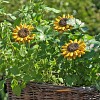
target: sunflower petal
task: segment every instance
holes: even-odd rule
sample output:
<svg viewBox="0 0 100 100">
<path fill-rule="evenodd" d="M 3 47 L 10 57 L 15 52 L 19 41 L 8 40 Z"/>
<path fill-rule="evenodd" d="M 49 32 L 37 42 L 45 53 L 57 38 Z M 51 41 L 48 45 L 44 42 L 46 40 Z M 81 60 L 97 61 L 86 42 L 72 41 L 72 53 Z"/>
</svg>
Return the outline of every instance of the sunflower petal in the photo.
<svg viewBox="0 0 100 100">
<path fill-rule="evenodd" d="M 15 36 L 19 33 L 14 33 L 11 35 Z"/>
<path fill-rule="evenodd" d="M 85 54 L 85 52 L 82 52 L 82 54 Z"/>
<path fill-rule="evenodd" d="M 72 39 L 71 41 L 70 39 L 70 43 L 73 43 Z"/>
<path fill-rule="evenodd" d="M 22 26 L 24 25 L 20 24 L 20 29 L 24 27 Z"/>
<path fill-rule="evenodd" d="M 20 38 L 20 41 L 23 41 L 23 38 Z"/>
<path fill-rule="evenodd" d="M 60 21 L 57 17 L 55 20 L 59 22 Z"/>
<path fill-rule="evenodd" d="M 24 28 L 26 25 L 26 23 L 24 23 L 23 26 Z"/>
<path fill-rule="evenodd" d="M 28 40 L 28 43 L 30 43 L 30 40 Z"/>
<path fill-rule="evenodd" d="M 61 49 L 62 52 L 66 51 L 66 49 Z"/>
<path fill-rule="evenodd" d="M 17 28 L 15 29 L 20 30 L 20 27 L 18 26 L 15 27 Z"/>
<path fill-rule="evenodd" d="M 76 40 L 75 38 L 74 43 L 77 43 L 77 39 Z"/>
<path fill-rule="evenodd" d="M 16 33 L 18 32 L 18 29 L 13 29 L 13 32 Z"/>
<path fill-rule="evenodd" d="M 66 49 L 68 47 L 66 46 L 62 46 L 63 49 Z"/>
<path fill-rule="evenodd" d="M 80 57 L 81 57 L 81 55 L 81 54 L 77 56 Z"/>
<path fill-rule="evenodd" d="M 60 16 L 57 17 L 60 19 L 62 19 L 62 17 Z"/>
<path fill-rule="evenodd" d="M 26 41 L 29 39 L 26 37 L 23 39 Z"/>
<path fill-rule="evenodd" d="M 12 37 L 14 38 L 15 39 L 19 36 L 16 35 Z"/>
<path fill-rule="evenodd" d="M 78 56 L 76 55 L 78 55 L 77 51 L 74 51 L 74 55 Z"/>
<path fill-rule="evenodd" d="M 79 40 L 78 43 L 79 45 L 81 42 L 81 40 Z"/>
<path fill-rule="evenodd" d="M 19 41 L 20 39 L 20 37 L 19 37 L 15 40 Z"/>
<path fill-rule="evenodd" d="M 70 53 L 69 53 L 65 56 L 70 56 Z"/>
<path fill-rule="evenodd" d="M 65 27 L 62 27 L 62 30 L 65 30 Z"/>
<path fill-rule="evenodd" d="M 29 25 L 26 27 L 30 30 L 33 30 L 35 28 L 33 26 Z"/>
<path fill-rule="evenodd" d="M 63 18 L 66 18 L 65 14 L 63 14 Z"/>
<path fill-rule="evenodd" d="M 66 25 L 66 28 L 69 29 L 69 25 Z"/>
<path fill-rule="evenodd" d="M 73 56 L 73 52 L 71 52 L 70 54 L 71 58 Z"/>
<path fill-rule="evenodd" d="M 65 52 L 64 50 L 63 55 L 67 54 L 66 50 Z"/>
</svg>

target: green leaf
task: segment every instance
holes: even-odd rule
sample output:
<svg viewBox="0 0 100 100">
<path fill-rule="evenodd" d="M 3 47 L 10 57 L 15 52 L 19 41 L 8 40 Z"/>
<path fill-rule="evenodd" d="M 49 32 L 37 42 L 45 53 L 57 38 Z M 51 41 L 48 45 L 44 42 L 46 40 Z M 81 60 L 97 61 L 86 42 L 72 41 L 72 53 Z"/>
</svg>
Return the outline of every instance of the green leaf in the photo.
<svg viewBox="0 0 100 100">
<path fill-rule="evenodd" d="M 69 76 L 66 76 L 65 80 L 67 85 L 72 86 L 73 84 L 73 77 Z"/>
<path fill-rule="evenodd" d="M 26 53 L 27 55 L 26 47 L 23 45 L 22 44 L 19 52 L 22 57 L 25 57 Z"/>
<path fill-rule="evenodd" d="M 2 47 L 2 41 L 0 41 L 0 47 Z"/>
<path fill-rule="evenodd" d="M 92 44 L 94 44 L 94 47 L 100 46 L 100 42 L 95 40 L 96 39 L 91 39 L 89 42 Z"/>
<path fill-rule="evenodd" d="M 11 55 L 12 53 L 12 49 L 8 49 L 5 53 L 7 55 Z"/>
<path fill-rule="evenodd" d="M 32 77 L 28 75 L 26 75 L 22 78 L 27 82 L 28 82 L 33 79 L 32 78 Z"/>
<path fill-rule="evenodd" d="M 18 85 L 18 81 L 15 79 L 14 78 L 11 82 L 11 86 L 12 88 L 17 85 Z"/>
<path fill-rule="evenodd" d="M 95 51 L 92 50 L 91 52 L 86 52 L 88 53 L 84 55 L 83 58 L 91 59 L 91 58 L 95 56 Z"/>
<path fill-rule="evenodd" d="M 36 45 L 35 44 L 33 48 L 35 49 L 38 49 L 39 47 L 39 45 L 37 44 Z"/>
<path fill-rule="evenodd" d="M 63 78 L 58 78 L 58 79 L 62 84 L 63 82 Z"/>
<path fill-rule="evenodd" d="M 87 32 L 88 30 L 88 28 L 87 27 L 83 27 L 81 28 L 82 32 Z"/>
<path fill-rule="evenodd" d="M 12 90 L 14 93 L 15 94 L 18 96 L 20 96 L 21 92 L 21 87 L 18 85 L 17 85 L 13 87 Z"/>
<path fill-rule="evenodd" d="M 15 75 L 19 74 L 19 70 L 18 67 L 14 66 L 16 67 L 12 67 L 10 70 L 11 73 Z"/>
<path fill-rule="evenodd" d="M 80 26 L 77 24 L 75 24 L 74 27 L 76 29 L 78 29 Z"/>
<path fill-rule="evenodd" d="M 100 92 L 100 82 L 96 82 L 96 87 Z"/>
<path fill-rule="evenodd" d="M 13 79 L 11 83 L 12 90 L 14 93 L 15 94 L 19 96 L 20 96 L 21 92 L 21 88 L 20 85 L 19 85 L 17 80 L 15 79 Z"/>
<path fill-rule="evenodd" d="M 4 87 L 4 82 L 6 81 L 2 80 L 0 82 L 0 92 Z"/>
<path fill-rule="evenodd" d="M 19 25 L 21 21 L 21 18 L 16 18 L 18 19 L 14 20 L 14 26 Z"/>
<path fill-rule="evenodd" d="M 17 18 L 14 16 L 9 16 L 14 20 Z"/>
<path fill-rule="evenodd" d="M 55 13 L 60 13 L 61 11 L 54 8 L 46 7 L 43 8 L 47 11 L 51 11 Z"/>
<path fill-rule="evenodd" d="M 94 37 L 87 34 L 86 35 L 85 33 L 84 38 L 90 40 L 94 38 Z"/>
<path fill-rule="evenodd" d="M 100 32 L 99 34 L 95 36 L 96 41 L 100 41 Z"/>
<path fill-rule="evenodd" d="M 47 25 L 45 26 L 37 26 L 36 28 L 39 32 L 43 33 L 51 27 Z"/>
<path fill-rule="evenodd" d="M 7 14 L 11 19 L 16 20 L 16 17 L 11 14 Z"/>
<path fill-rule="evenodd" d="M 9 3 L 9 1 L 2 0 L 4 1 L 1 2 L 5 3 Z"/>
</svg>

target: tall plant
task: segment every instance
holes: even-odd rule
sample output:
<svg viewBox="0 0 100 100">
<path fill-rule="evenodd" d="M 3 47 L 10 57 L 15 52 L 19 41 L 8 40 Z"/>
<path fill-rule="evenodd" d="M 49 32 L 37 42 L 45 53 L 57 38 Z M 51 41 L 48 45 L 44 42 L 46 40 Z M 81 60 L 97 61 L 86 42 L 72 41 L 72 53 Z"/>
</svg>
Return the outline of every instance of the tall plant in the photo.
<svg viewBox="0 0 100 100">
<path fill-rule="evenodd" d="M 65 14 L 56 18 L 53 20 L 44 19 L 45 13 L 45 9 L 51 10 L 55 13 L 59 13 L 59 10 L 45 6 L 42 1 L 36 0 L 29 0 L 31 1 L 13 14 L 14 15 L 10 14 L 10 15 L 12 19 L 9 21 L 5 19 L 0 24 L 0 74 L 2 78 L 0 82 L 0 89 L 2 90 L 3 86 L 8 78 L 11 82 L 11 86 L 13 91 L 18 95 L 20 95 L 22 87 L 23 89 L 27 83 L 31 81 L 40 82 L 45 82 L 57 84 L 64 84 L 70 86 L 79 86 L 86 85 L 84 86 L 97 84 L 98 88 L 99 86 L 99 82 L 100 78 L 98 74 L 100 69 L 99 62 L 100 57 L 99 56 L 100 52 L 99 48 L 100 44 L 98 37 L 93 37 L 89 35 L 86 31 L 87 28 L 85 26 L 83 22 L 73 16 L 74 15 Z M 6 15 L 8 15 L 7 12 Z"/>
</svg>

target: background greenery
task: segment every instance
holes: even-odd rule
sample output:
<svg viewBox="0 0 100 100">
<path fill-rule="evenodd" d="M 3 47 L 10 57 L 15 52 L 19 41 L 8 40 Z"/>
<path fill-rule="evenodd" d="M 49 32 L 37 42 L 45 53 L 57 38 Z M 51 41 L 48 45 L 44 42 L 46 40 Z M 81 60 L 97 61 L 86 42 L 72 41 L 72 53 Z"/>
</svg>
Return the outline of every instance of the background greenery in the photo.
<svg viewBox="0 0 100 100">
<path fill-rule="evenodd" d="M 77 18 L 79 18 L 86 23 L 89 29 L 89 34 L 93 35 L 98 34 L 99 34 L 100 30 L 100 23 L 99 25 L 100 21 L 100 0 L 40 0 L 43 1 L 47 6 L 58 9 L 57 11 L 56 9 L 53 13 L 52 10 L 54 10 L 54 9 L 49 9 L 49 11 L 51 10 L 51 14 L 50 11 L 49 14 L 47 9 L 46 12 L 45 18 L 51 19 L 55 18 L 56 15 L 57 17 L 57 14 L 60 15 L 66 13 L 66 14 L 70 13 L 68 14 L 72 14 Z M 31 0 L 0 0 L 1 1 L 5 1 L 0 7 L 0 8 L 4 7 L 4 10 L 7 12 L 12 13 L 20 8 L 21 8 L 22 5 L 26 4 Z M 0 16 L 0 21 L 1 21 L 7 17 L 5 16 Z M 36 0 L 37 2 L 39 1 L 37 0 Z M 61 11 L 58 11 L 59 9 Z M 54 13 L 55 11 L 56 13 Z M 8 17 L 7 19 L 9 19 Z"/>
</svg>

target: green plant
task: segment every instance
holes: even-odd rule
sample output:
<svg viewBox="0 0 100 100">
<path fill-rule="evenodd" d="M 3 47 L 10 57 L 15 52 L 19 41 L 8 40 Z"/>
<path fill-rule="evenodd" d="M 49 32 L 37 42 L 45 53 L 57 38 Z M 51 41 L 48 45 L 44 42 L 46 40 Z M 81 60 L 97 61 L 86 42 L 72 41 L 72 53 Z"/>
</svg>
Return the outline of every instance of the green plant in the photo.
<svg viewBox="0 0 100 100">
<path fill-rule="evenodd" d="M 81 0 L 76 0 L 78 1 L 74 0 L 61 0 L 63 1 L 59 0 L 50 0 L 52 1 L 48 0 L 43 1 L 50 7 L 55 8 L 62 11 L 61 12 L 60 14 L 63 13 L 61 14 L 65 13 L 65 14 L 67 13 L 72 14 L 76 17 L 80 19 L 86 23 L 89 29 L 88 31 L 89 33 L 87 34 L 93 35 L 98 34 L 100 31 L 100 23 L 99 25 L 100 21 L 99 18 L 100 8 L 100 4 L 99 0 L 83 0 L 85 1 Z M 54 12 L 50 12 L 46 14 L 49 15 L 45 17 L 48 17 L 49 19 L 53 19 L 57 14 L 52 13 Z M 58 14 L 59 16 L 59 13 Z M 53 16 L 50 16 L 51 15 Z"/>
<path fill-rule="evenodd" d="M 20 9 L 12 14 L 10 14 L 11 18 L 9 21 L 5 18 L 0 24 L 0 74 L 3 78 L 0 82 L 0 89 L 2 90 L 3 86 L 7 79 L 11 79 L 11 86 L 13 91 L 18 95 L 20 95 L 22 87 L 23 89 L 27 83 L 31 81 L 40 82 L 45 82 L 57 84 L 64 84 L 68 86 L 84 86 L 82 85 L 88 86 L 99 84 L 100 77 L 95 74 L 99 73 L 100 67 L 100 61 L 99 63 L 100 58 L 99 53 L 100 55 L 100 43 L 97 37 L 95 37 L 88 35 L 87 30 L 87 29 L 84 25 L 80 20 L 73 17 L 70 20 L 70 17 L 66 17 L 65 15 L 59 19 L 56 18 L 56 24 L 53 23 L 53 21 L 47 19 L 46 20 L 44 16 L 46 16 L 44 7 L 45 8 L 49 10 L 47 11 L 51 11 L 51 10 L 55 13 L 60 13 L 60 11 L 53 8 L 48 7 L 40 0 L 30 0 L 30 2 L 25 5 Z M 68 43 L 68 42 L 72 40 L 76 43 L 72 45 L 70 45 L 72 42 L 69 45 Z M 64 51 L 62 56 L 61 52 L 62 54 L 61 48 L 66 49 L 65 50 L 65 52 Z M 67 55 L 66 50 L 69 50 L 68 56 L 65 57 L 65 53 Z M 71 53 L 77 50 L 78 47 L 80 50 L 75 53 Z M 68 44 L 65 48 L 62 47 L 67 43 L 67 45 Z M 8 15 L 7 13 L 3 12 L 2 14 L 4 14 Z M 68 24 L 67 31 L 66 29 L 66 25 Z M 83 44 L 78 45 L 77 43 L 83 43 Z M 80 42 L 78 41 L 76 40 L 81 40 Z M 79 47 L 81 45 L 80 49 Z M 60 25 L 61 27 L 58 26 Z"/>
</svg>

